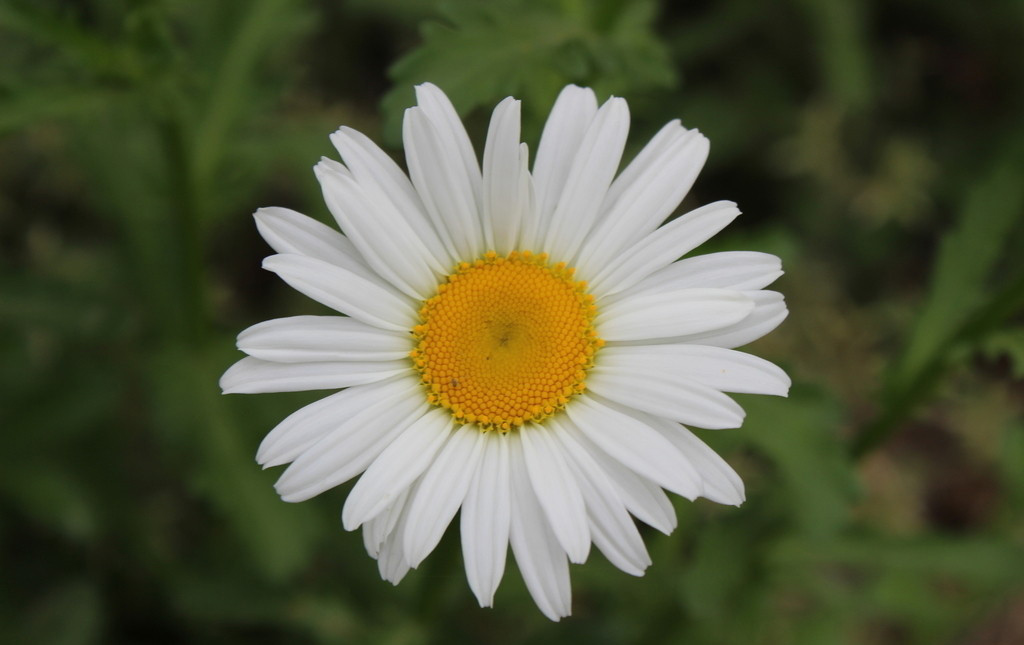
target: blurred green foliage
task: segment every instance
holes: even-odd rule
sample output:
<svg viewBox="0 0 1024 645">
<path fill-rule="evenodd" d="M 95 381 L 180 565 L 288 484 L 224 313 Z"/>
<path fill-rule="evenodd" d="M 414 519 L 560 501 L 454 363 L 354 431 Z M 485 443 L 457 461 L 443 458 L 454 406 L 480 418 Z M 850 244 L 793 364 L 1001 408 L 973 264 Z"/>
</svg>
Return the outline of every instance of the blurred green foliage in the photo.
<svg viewBox="0 0 1024 645">
<path fill-rule="evenodd" d="M 0 643 L 451 642 L 1024 643 L 1024 260 L 1024 64 L 1024 5 L 1010 0 L 960 3 L 811 0 L 682 3 L 620 0 L 373 1 L 0 0 L 0 423 L 6 443 L 0 457 Z M 481 143 L 490 105 L 510 93 L 524 99 L 524 132 L 532 145 L 555 93 L 567 81 L 628 97 L 633 117 L 631 154 L 665 121 L 678 117 L 711 137 L 712 157 L 686 205 L 732 198 L 748 213 L 707 249 L 751 248 L 782 255 L 791 318 L 752 350 L 787 367 L 796 385 L 786 401 L 741 397 L 749 417 L 740 431 L 702 433 L 746 478 L 749 500 L 741 509 L 679 502 L 680 528 L 669 538 L 645 530 L 654 563 L 641 580 L 624 576 L 599 557 L 574 569 L 574 617 L 556 626 L 540 616 L 511 566 L 492 610 L 478 610 L 466 587 L 455 535 L 395 590 L 380 580 L 357 535 L 342 532 L 338 516 L 346 488 L 298 506 L 281 503 L 251 458 L 263 432 L 316 394 L 220 397 L 216 378 L 235 358 L 233 334 L 260 319 L 316 311 L 318 307 L 257 270 L 265 248 L 247 214 L 262 205 L 290 206 L 327 220 L 309 165 L 331 150 L 325 134 L 344 122 L 396 147 L 401 113 L 423 79 L 447 89 Z"/>
</svg>

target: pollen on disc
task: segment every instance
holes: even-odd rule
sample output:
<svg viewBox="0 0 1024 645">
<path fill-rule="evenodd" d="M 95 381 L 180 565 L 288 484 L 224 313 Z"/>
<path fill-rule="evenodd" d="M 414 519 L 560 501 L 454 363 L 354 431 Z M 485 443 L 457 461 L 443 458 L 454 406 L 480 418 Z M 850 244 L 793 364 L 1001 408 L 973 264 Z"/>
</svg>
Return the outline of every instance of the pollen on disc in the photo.
<svg viewBox="0 0 1024 645">
<path fill-rule="evenodd" d="M 592 324 L 596 311 L 593 296 L 586 293 L 586 283 L 573 280 L 574 271 L 563 264 L 549 266 L 546 256 L 521 251 L 503 257 L 491 252 L 471 263 L 462 262 L 420 310 L 420 322 L 412 330 L 419 342 L 410 357 L 421 374 L 429 402 L 447 409 L 461 423 L 476 423 L 484 430 L 508 431 L 528 421 L 540 421 L 563 408 L 572 396 L 584 391 L 586 371 L 593 365 L 594 354 L 602 344 Z"/>
</svg>

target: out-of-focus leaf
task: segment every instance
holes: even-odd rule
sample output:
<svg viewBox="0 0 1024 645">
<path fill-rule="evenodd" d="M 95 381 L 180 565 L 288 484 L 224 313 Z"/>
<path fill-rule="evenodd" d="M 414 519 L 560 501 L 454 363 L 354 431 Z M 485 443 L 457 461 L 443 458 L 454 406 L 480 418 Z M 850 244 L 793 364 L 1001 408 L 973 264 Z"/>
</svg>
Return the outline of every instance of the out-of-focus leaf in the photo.
<svg viewBox="0 0 1024 645">
<path fill-rule="evenodd" d="M 60 333 L 64 337 L 76 338 L 102 336 L 119 329 L 110 322 L 110 313 L 106 308 L 105 296 L 94 288 L 82 287 L 62 281 L 35 275 L 0 278 L 0 329 L 15 327 L 35 331 L 51 331 Z"/>
<path fill-rule="evenodd" d="M 957 330 L 984 301 L 989 292 L 987 280 L 1003 253 L 1010 231 L 1024 209 L 1024 185 L 1021 181 L 1022 165 L 1006 158 L 996 165 L 992 173 L 969 192 L 956 227 L 943 237 L 934 270 L 929 293 L 910 336 L 909 347 L 895 375 L 897 384 L 906 383 L 913 379 L 933 356 L 944 353 Z"/>
<path fill-rule="evenodd" d="M 227 621 L 240 624 L 281 621 L 291 610 L 290 601 L 286 601 L 278 591 L 265 585 L 254 584 L 242 575 L 226 576 L 222 578 L 207 576 L 201 571 L 184 571 L 174 577 L 174 595 L 172 601 L 178 611 L 204 621 Z"/>
<path fill-rule="evenodd" d="M 930 535 L 919 538 L 902 538 L 885 536 L 851 536 L 825 540 L 809 540 L 796 536 L 779 543 L 771 558 L 777 565 L 846 564 L 871 569 L 908 571 L 919 575 L 946 576 L 971 582 L 986 584 L 1003 584 L 1024 579 L 1024 549 L 1006 539 L 985 537 L 951 538 Z"/>
<path fill-rule="evenodd" d="M 870 50 L 867 44 L 863 4 L 849 0 L 808 0 L 803 3 L 815 27 L 812 32 L 817 38 L 820 55 L 816 57 L 822 64 L 821 76 L 838 99 L 849 108 L 860 108 L 867 104 L 871 95 L 870 66 L 866 56 Z"/>
<path fill-rule="evenodd" d="M 983 340 L 980 347 L 983 354 L 993 359 L 1005 357 L 1009 360 L 1014 378 L 1019 379 L 1024 379 L 1024 327 L 1015 327 L 996 331 Z"/>
<path fill-rule="evenodd" d="M 196 172 L 199 178 L 214 182 L 224 152 L 223 148 L 233 127 L 237 127 L 245 110 L 247 101 L 253 94 L 253 85 L 261 61 L 274 41 L 280 37 L 283 26 L 291 26 L 297 12 L 286 11 L 293 4 L 285 0 L 262 0 L 253 3 L 242 16 L 242 20 L 232 37 L 220 63 L 206 104 L 203 108 L 203 116 L 195 135 Z"/>
<path fill-rule="evenodd" d="M 788 400 L 771 397 L 744 397 L 742 402 L 748 414 L 743 433 L 753 446 L 767 456 L 775 466 L 786 488 L 788 505 L 802 533 L 820 536 L 833 534 L 846 524 L 856 488 L 850 463 L 839 435 L 841 419 L 835 403 L 820 395 L 805 394 L 797 389 Z"/>
<path fill-rule="evenodd" d="M 386 17 L 391 20 L 399 21 L 403 23 L 413 24 L 417 21 L 425 19 L 435 15 L 439 2 L 435 0 L 350 0 L 348 5 L 356 10 Z M 471 2 L 476 0 L 467 0 Z"/>
<path fill-rule="evenodd" d="M 750 538 L 733 522 L 722 522 L 706 527 L 697 539 L 693 555 L 682 576 L 681 589 L 687 607 L 698 620 L 718 620 L 728 613 L 737 593 L 749 572 L 750 558 L 754 556 Z"/>
<path fill-rule="evenodd" d="M 247 550 L 254 569 L 271 579 L 284 579 L 309 563 L 314 540 L 318 537 L 311 506 L 283 503 L 272 488 L 274 474 L 260 470 L 253 458 L 255 446 L 246 445 L 217 384 L 219 373 L 209 367 L 205 358 L 181 349 L 172 349 L 154 357 L 155 419 L 165 442 L 175 439 L 196 462 L 189 477 L 196 492 L 215 506 L 233 532 L 235 540 Z"/>
<path fill-rule="evenodd" d="M 93 583 L 82 580 L 68 582 L 60 586 L 49 590 L 41 597 L 36 600 L 24 617 L 23 630 L 16 642 L 43 645 L 88 645 L 100 642 L 102 625 L 100 593 Z"/>
<path fill-rule="evenodd" d="M 453 5 L 446 13 L 447 24 L 427 23 L 423 28 L 423 45 L 396 63 L 391 71 L 396 87 L 383 99 L 387 134 L 397 142 L 403 110 L 411 104 L 411 86 L 428 80 L 443 88 L 462 113 L 513 94 L 523 99 L 527 111 L 546 110 L 560 87 L 569 81 L 592 86 L 600 93 L 622 93 L 671 85 L 674 75 L 666 49 L 651 28 L 656 4 L 648 0 L 632 1 L 615 0 L 590 3 L 554 3 L 531 0 L 503 0 L 499 2 Z"/>
<path fill-rule="evenodd" d="M 52 52 L 59 54 L 66 60 L 80 66 L 91 73 L 124 80 L 141 78 L 144 74 L 144 59 L 139 52 L 126 43 L 85 27 L 66 12 L 60 12 L 40 6 L 42 4 L 15 0 L 0 5 L 0 27 L 31 38 L 39 44 L 52 47 Z"/>
<path fill-rule="evenodd" d="M 332 642 L 357 642 L 364 639 L 361 633 L 361 619 L 347 603 L 345 598 L 335 595 L 324 595 L 298 594 L 293 597 L 289 610 L 289 618 L 304 630 L 316 635 L 319 641 L 327 643 Z"/>
<path fill-rule="evenodd" d="M 966 350 L 1024 305 L 1024 269 L 1011 270 L 999 291 L 993 291 L 989 280 L 1008 249 L 1007 241 L 1013 238 L 1014 227 L 1024 206 L 1024 184 L 1019 180 L 1024 169 L 1016 146 L 1011 145 L 1009 150 L 994 166 L 988 177 L 968 192 L 957 226 L 943 237 L 926 299 L 909 336 L 907 348 L 902 357 L 887 373 L 881 412 L 855 439 L 851 451 L 857 456 L 862 456 L 886 437 L 934 388 L 954 359 L 968 355 Z"/>
<path fill-rule="evenodd" d="M 97 532 L 97 515 L 94 501 L 89 496 L 83 483 L 71 477 L 70 473 L 54 468 L 54 462 L 37 458 L 23 459 L 11 464 L 6 464 L 0 474 L 0 493 L 6 503 L 12 503 L 25 516 L 74 540 L 85 542 L 94 538 Z"/>
<path fill-rule="evenodd" d="M 887 569 L 881 572 L 871 587 L 872 604 L 876 605 L 889 615 L 898 615 L 906 618 L 919 629 L 929 624 L 941 621 L 943 612 L 935 612 L 936 598 L 934 591 L 935 581 L 926 576 L 918 575 L 902 570 Z"/>
<path fill-rule="evenodd" d="M 1011 518 L 1018 518 L 1020 509 L 1024 506 L 1024 468 L 1020 468 L 1024 461 L 1024 422 L 1019 421 L 1006 428 L 1003 434 L 1003 444 L 999 453 L 1000 457 L 1000 465 L 1003 477 L 1008 482 L 1008 498 L 1005 506 Z"/>
<path fill-rule="evenodd" d="M 52 87 L 13 87 L 0 88 L 0 136 L 11 133 L 19 129 L 47 120 L 81 116 L 95 112 L 104 108 L 111 102 L 123 96 L 123 92 L 94 86 L 78 87 L 69 84 Z"/>
<path fill-rule="evenodd" d="M 90 431 L 107 425 L 121 403 L 124 383 L 109 361 L 76 347 L 48 347 L 48 341 L 57 346 L 58 340 L 34 337 L 30 330 L 23 335 L 13 334 L 15 340 L 41 346 L 25 348 L 21 352 L 10 350 L 8 344 L 0 343 L 0 349 L 10 362 L 0 364 L 0 425 L 5 431 L 5 449 L 0 455 L 0 465 L 31 461 L 33 456 L 45 453 L 51 455 L 61 454 L 78 441 L 88 441 Z"/>
</svg>

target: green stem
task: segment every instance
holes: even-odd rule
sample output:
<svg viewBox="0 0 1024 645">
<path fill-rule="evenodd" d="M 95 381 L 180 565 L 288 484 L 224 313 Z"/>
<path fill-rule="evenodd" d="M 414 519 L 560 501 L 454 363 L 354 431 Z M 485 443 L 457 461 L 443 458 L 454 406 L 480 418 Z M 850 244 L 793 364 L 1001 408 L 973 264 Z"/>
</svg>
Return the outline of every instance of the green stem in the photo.
<svg viewBox="0 0 1024 645">
<path fill-rule="evenodd" d="M 880 445 L 915 412 L 918 406 L 930 396 L 954 362 L 950 358 L 952 349 L 977 340 L 992 332 L 1024 307 L 1024 273 L 1013 280 L 985 305 L 968 318 L 935 355 L 926 362 L 907 383 L 887 398 L 889 402 L 880 415 L 866 425 L 862 431 L 855 437 L 851 446 L 851 454 L 857 459 L 862 458 Z"/>
<path fill-rule="evenodd" d="M 929 360 L 906 385 L 888 398 L 889 402 L 878 416 L 866 425 L 861 432 L 856 435 L 851 446 L 851 452 L 854 458 L 860 459 L 879 446 L 899 427 L 908 419 L 921 403 L 925 401 L 940 381 L 949 365 L 945 362 L 946 355 L 942 354 Z"/>
<path fill-rule="evenodd" d="M 266 47 L 273 38 L 282 14 L 288 7 L 286 0 L 264 0 L 251 4 L 232 36 L 230 45 L 217 71 L 215 81 L 201 119 L 196 128 L 196 140 L 203 144 L 195 150 L 195 167 L 201 177 L 210 177 L 216 172 L 234 121 L 245 105 L 246 88 L 252 81 L 260 61 L 266 54 Z"/>
</svg>

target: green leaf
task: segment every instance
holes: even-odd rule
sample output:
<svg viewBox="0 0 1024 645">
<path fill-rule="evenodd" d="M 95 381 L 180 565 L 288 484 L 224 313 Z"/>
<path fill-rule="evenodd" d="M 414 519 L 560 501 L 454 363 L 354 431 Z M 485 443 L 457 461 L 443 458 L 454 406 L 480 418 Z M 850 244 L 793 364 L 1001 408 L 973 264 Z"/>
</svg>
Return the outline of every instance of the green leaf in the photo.
<svg viewBox="0 0 1024 645">
<path fill-rule="evenodd" d="M 0 88 L 0 137 L 25 127 L 44 121 L 76 117 L 94 113 L 105 108 L 112 102 L 122 97 L 122 93 L 118 90 L 103 88 L 92 85 L 84 87 L 69 84 L 50 87 L 24 86 Z"/>
<path fill-rule="evenodd" d="M 810 32 L 817 37 L 819 54 L 813 58 L 820 60 L 822 80 L 843 105 L 860 109 L 870 101 L 872 84 L 870 76 L 871 67 L 868 60 L 868 54 L 871 50 L 864 16 L 865 12 L 860 3 L 843 0 L 805 0 L 803 4 L 814 27 Z"/>
<path fill-rule="evenodd" d="M 1024 270 L 1011 274 L 994 294 L 990 281 L 1005 254 L 1013 250 L 1007 241 L 1013 238 L 1014 226 L 1024 205 L 1024 185 L 1020 181 L 1024 166 L 1015 147 L 994 165 L 994 170 L 968 193 L 957 227 L 945 235 L 941 243 L 929 292 L 911 333 L 904 356 L 887 373 L 881 413 L 859 433 L 852 446 L 852 453 L 861 457 L 886 438 L 934 389 L 956 358 L 969 355 L 967 351 L 1024 305 Z"/>
<path fill-rule="evenodd" d="M 789 499 L 788 507 L 802 532 L 814 535 L 834 534 L 846 524 L 856 489 L 851 464 L 839 435 L 840 423 L 839 411 L 833 402 L 821 396 L 794 390 L 788 400 L 771 397 L 743 397 L 742 402 L 748 414 L 743 433 L 755 447 L 769 458 L 777 468 Z"/>
<path fill-rule="evenodd" d="M 105 294 L 92 284 L 77 284 L 64 280 L 36 274 L 14 277 L 0 277 L 0 329 L 18 328 L 36 331 L 42 330 L 55 332 L 65 337 L 87 338 L 105 335 L 110 336 L 108 328 L 112 326 L 111 316 Z"/>
<path fill-rule="evenodd" d="M 34 458 L 20 460 L 12 464 L 6 464 L 0 476 L 0 492 L 5 502 L 13 504 L 27 517 L 75 541 L 89 542 L 95 539 L 98 529 L 97 505 L 92 498 L 87 485 L 69 473 L 69 468 L 60 463 L 61 469 L 55 468 L 56 460 L 45 460 Z"/>
<path fill-rule="evenodd" d="M 238 125 L 251 97 L 260 65 L 275 42 L 280 38 L 282 27 L 290 28 L 296 11 L 289 12 L 290 3 L 285 0 L 263 0 L 252 4 L 241 14 L 241 19 L 219 64 L 194 142 L 196 171 L 201 180 L 213 181 L 233 127 Z"/>
<path fill-rule="evenodd" d="M 695 549 L 680 582 L 681 592 L 688 610 L 701 620 L 711 620 L 718 622 L 728 617 L 736 596 L 740 593 L 750 574 L 751 561 L 755 554 L 752 550 L 751 537 L 742 530 L 739 521 L 722 521 L 704 527 L 696 539 Z"/>
<path fill-rule="evenodd" d="M 160 431 L 169 449 L 176 443 L 187 451 L 187 458 L 195 461 L 189 477 L 195 491 L 217 508 L 222 519 L 233 533 L 233 540 L 248 551 L 253 569 L 271 581 L 285 579 L 307 565 L 318 533 L 313 507 L 283 503 L 271 487 L 275 474 L 260 470 L 254 461 L 255 445 L 248 444 L 217 384 L 220 371 L 212 369 L 204 356 L 195 354 L 183 348 L 170 349 L 154 359 L 153 386 L 155 390 L 154 422 L 160 424 Z"/>
<path fill-rule="evenodd" d="M 505 0 L 500 2 L 456 5 L 446 13 L 447 23 L 426 23 L 423 28 L 423 44 L 394 65 L 390 73 L 396 85 L 383 101 L 387 134 L 396 141 L 404 109 L 412 103 L 411 85 L 428 81 L 442 87 L 462 113 L 494 102 L 511 94 L 526 100 L 528 110 L 547 110 L 562 85 L 571 82 L 593 86 L 599 93 L 622 93 L 671 85 L 675 76 L 666 49 L 652 30 L 655 4 L 647 0 L 632 2 L 621 0 L 588 3 L 527 0 Z"/>
<path fill-rule="evenodd" d="M 1004 432 L 999 454 L 999 467 L 1002 473 L 1002 477 L 1007 484 L 1007 499 L 1005 503 L 1005 507 L 1011 517 L 1019 517 L 1019 509 L 1024 507 L 1024 469 L 1020 468 L 1024 461 L 1024 421 L 1018 421 L 1008 426 Z"/>
<path fill-rule="evenodd" d="M 1024 379 L 1024 327 L 1015 327 L 996 331 L 983 340 L 980 346 L 982 353 L 991 359 L 997 359 L 1004 356 L 1009 360 L 1012 372 L 1014 378 L 1019 380 Z"/>
<path fill-rule="evenodd" d="M 51 47 L 66 61 L 85 70 L 89 73 L 122 80 L 138 80 L 146 75 L 145 61 L 134 48 L 121 40 L 88 28 L 80 24 L 69 14 L 43 8 L 36 3 L 18 1 L 0 5 L 0 27 L 25 36 L 39 44 Z"/>
<path fill-rule="evenodd" d="M 1024 184 L 1020 181 L 1022 165 L 1003 159 L 988 177 L 975 186 L 968 195 L 956 227 L 943 237 L 934 271 L 930 290 L 910 337 L 910 344 L 896 374 L 896 383 L 906 383 L 913 379 L 934 356 L 945 353 L 958 330 L 985 301 L 989 290 L 987 281 L 1004 251 L 1006 241 L 1024 206 Z"/>
<path fill-rule="evenodd" d="M 775 564 L 782 566 L 822 564 L 839 564 L 852 565 L 872 570 L 892 570 L 932 576 L 944 576 L 987 585 L 1012 583 L 1024 578 L 1024 551 L 1007 539 L 979 536 L 953 538 L 930 535 L 918 538 L 902 538 L 886 536 L 846 536 L 832 540 L 810 540 L 795 536 L 780 543 L 771 557 Z"/>
<path fill-rule="evenodd" d="M 86 645 L 100 642 L 102 619 L 100 594 L 95 585 L 85 580 L 74 580 L 54 589 L 49 590 L 32 605 L 25 619 L 24 628 L 16 642 L 44 645 Z"/>
</svg>

